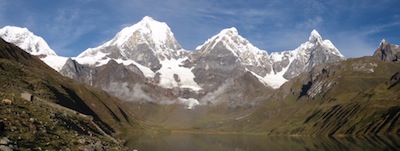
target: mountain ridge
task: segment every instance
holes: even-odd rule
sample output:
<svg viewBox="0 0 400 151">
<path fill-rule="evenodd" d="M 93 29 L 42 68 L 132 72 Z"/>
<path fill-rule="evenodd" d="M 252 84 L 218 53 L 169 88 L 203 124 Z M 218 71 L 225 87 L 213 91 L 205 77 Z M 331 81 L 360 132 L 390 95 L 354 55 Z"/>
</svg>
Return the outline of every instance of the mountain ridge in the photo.
<svg viewBox="0 0 400 151">
<path fill-rule="evenodd" d="M 141 80 L 136 79 L 132 84 L 138 82 L 145 85 L 155 85 L 163 89 L 168 97 L 173 96 L 177 102 L 183 103 L 190 99 L 195 104 L 206 104 L 199 101 L 208 94 L 218 94 L 213 92 L 219 89 L 220 85 L 228 83 L 236 88 L 232 89 L 242 90 L 234 83 L 228 82 L 234 79 L 247 77 L 251 79 L 247 73 L 249 73 L 263 85 L 267 88 L 277 89 L 288 80 L 296 76 L 302 72 L 307 72 L 315 65 L 327 62 L 334 62 L 345 59 L 329 40 L 323 40 L 319 33 L 315 30 L 312 31 L 308 41 L 295 50 L 268 54 L 267 51 L 259 49 L 253 45 L 246 39 L 241 36 L 235 27 L 224 29 L 206 41 L 192 52 L 182 49 L 180 45 L 175 38 L 171 30 L 165 22 L 159 22 L 147 16 L 140 21 L 132 26 L 126 27 L 116 34 L 114 38 L 95 48 L 89 48 L 76 57 L 70 58 L 76 62 L 67 61 L 67 58 L 60 59 L 56 58 L 51 61 L 41 59 L 49 64 L 59 63 L 55 69 L 65 76 L 84 82 L 88 84 L 97 83 L 99 88 L 108 89 L 104 87 L 112 83 L 98 83 L 86 78 L 99 77 L 95 74 L 114 71 L 97 71 L 101 66 L 105 66 L 112 61 L 127 67 L 126 70 L 135 70 L 131 72 L 141 71 L 144 76 Z M 131 85 L 128 90 L 135 95 L 134 91 L 135 85 Z M 119 80 L 117 85 L 124 85 L 124 79 Z M 100 68 L 104 70 L 110 68 Z M 64 66 L 58 65 L 64 63 Z M 171 94 L 166 92 L 174 92 Z"/>
<path fill-rule="evenodd" d="M 375 54 L 371 57 L 346 59 L 330 40 L 323 39 L 321 35 L 315 30 L 311 31 L 310 36 L 298 47 L 294 50 L 272 53 L 258 49 L 240 35 L 236 28 L 228 28 L 222 30 L 199 47 L 193 52 L 189 52 L 177 57 L 168 57 L 163 54 L 154 53 L 152 44 L 156 41 L 149 32 L 133 34 L 125 41 L 110 40 L 97 50 L 98 55 L 68 59 L 60 71 L 63 75 L 104 90 L 112 95 L 117 96 L 124 101 L 122 107 L 130 108 L 129 112 L 122 112 L 110 113 L 108 120 L 113 124 L 117 121 L 131 122 L 124 117 L 123 113 L 128 113 L 146 122 L 172 129 L 190 129 L 242 133 L 249 133 L 273 135 L 303 135 L 326 136 L 361 135 L 397 135 L 400 130 L 398 120 L 400 116 L 399 98 L 400 86 L 400 64 L 398 64 L 398 46 L 382 41 Z M 68 88 L 64 85 L 38 85 L 47 89 L 65 91 L 69 94 L 84 95 L 86 91 L 79 89 L 75 91 Z M 140 57 L 131 59 L 125 57 L 124 52 L 138 52 Z M 146 26 L 148 21 L 157 22 L 148 18 L 143 18 L 143 23 L 134 24 L 141 27 Z M 144 42 L 135 43 L 135 37 L 147 37 Z M 24 61 L 25 55 L 18 55 L 22 64 L 29 64 L 29 61 Z M 59 94 L 55 97 L 61 101 L 69 98 Z M 172 49 L 164 49 L 159 51 L 179 52 Z M 85 100 L 98 100 L 89 95 Z M 13 57 L 12 51 L 3 56 Z M 50 78 L 35 77 L 39 79 L 54 80 Z M 35 57 L 36 61 L 30 65 L 41 61 Z M 56 74 L 54 70 L 47 71 Z M 137 50 L 138 45 L 143 49 Z M 108 43 L 117 45 L 104 45 Z M 152 58 L 157 61 L 151 62 Z"/>
</svg>

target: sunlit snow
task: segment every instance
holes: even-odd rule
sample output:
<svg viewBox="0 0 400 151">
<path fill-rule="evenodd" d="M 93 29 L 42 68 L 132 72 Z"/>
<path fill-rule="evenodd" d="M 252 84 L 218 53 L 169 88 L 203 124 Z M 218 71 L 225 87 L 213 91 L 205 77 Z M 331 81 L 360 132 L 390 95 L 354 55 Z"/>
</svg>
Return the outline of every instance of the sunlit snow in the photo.
<svg viewBox="0 0 400 151">
<path fill-rule="evenodd" d="M 56 55 L 56 53 L 49 46 L 44 40 L 42 37 L 35 35 L 26 28 L 23 28 L 11 26 L 5 26 L 4 28 L 0 29 L 0 36 L 6 41 L 14 44 L 33 55 Z"/>
<path fill-rule="evenodd" d="M 189 88 L 196 91 L 203 89 L 194 81 L 195 76 L 191 71 L 191 69 L 183 67 L 182 66 L 182 61 L 186 60 L 186 58 L 181 58 L 183 59 L 175 60 L 173 59 L 169 60 L 165 60 L 161 62 L 162 65 L 161 69 L 157 71 L 160 75 L 160 86 L 167 88 L 179 87 L 180 88 Z M 178 77 L 178 81 L 176 81 L 174 75 Z"/>
</svg>

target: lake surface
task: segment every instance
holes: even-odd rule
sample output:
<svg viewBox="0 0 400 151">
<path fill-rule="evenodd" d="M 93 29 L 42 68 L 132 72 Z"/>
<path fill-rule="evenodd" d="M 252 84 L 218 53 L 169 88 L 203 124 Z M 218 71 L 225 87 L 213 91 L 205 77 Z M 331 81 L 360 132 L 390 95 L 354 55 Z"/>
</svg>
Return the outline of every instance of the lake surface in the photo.
<svg viewBox="0 0 400 151">
<path fill-rule="evenodd" d="M 160 135 L 142 136 L 138 139 L 132 139 L 127 141 L 127 145 L 131 150 L 136 149 L 139 151 L 211 151 L 247 151 L 270 150 L 278 150 L 276 151 L 285 150 L 297 151 L 310 150 L 352 150 L 400 150 L 400 137 L 396 136 L 384 137 L 350 137 L 328 138 L 302 137 L 265 136 L 253 135 L 218 134 L 206 134 L 192 133 L 174 132 L 168 135 Z"/>
</svg>

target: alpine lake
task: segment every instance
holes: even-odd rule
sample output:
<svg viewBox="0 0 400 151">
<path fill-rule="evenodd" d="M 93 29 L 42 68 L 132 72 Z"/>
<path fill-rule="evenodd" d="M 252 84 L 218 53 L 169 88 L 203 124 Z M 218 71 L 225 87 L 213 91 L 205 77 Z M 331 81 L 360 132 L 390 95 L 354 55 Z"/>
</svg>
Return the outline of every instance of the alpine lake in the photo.
<svg viewBox="0 0 400 151">
<path fill-rule="evenodd" d="M 266 150 L 279 151 L 297 151 L 320 150 L 338 150 L 342 151 L 349 150 L 353 151 L 356 150 L 400 150 L 400 136 L 375 136 L 367 137 L 363 136 L 357 137 L 353 136 L 329 137 L 301 136 L 272 136 L 260 135 L 238 134 L 226 134 L 204 133 L 176 132 L 172 132 L 168 134 L 140 136 L 140 138 L 128 139 L 126 143 L 130 150 L 145 151 L 215 151 L 262 151 Z"/>
</svg>

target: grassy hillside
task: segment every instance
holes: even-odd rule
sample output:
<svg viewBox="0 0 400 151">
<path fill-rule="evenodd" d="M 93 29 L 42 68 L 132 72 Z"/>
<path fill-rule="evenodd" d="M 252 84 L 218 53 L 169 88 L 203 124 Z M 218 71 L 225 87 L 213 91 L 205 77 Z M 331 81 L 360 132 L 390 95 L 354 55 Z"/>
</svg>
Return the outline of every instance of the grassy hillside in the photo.
<svg viewBox="0 0 400 151">
<path fill-rule="evenodd" d="M 309 73 L 305 73 L 291 80 L 278 89 L 273 91 L 268 89 L 257 89 L 257 86 L 252 85 L 251 78 L 242 77 L 235 80 L 235 84 L 240 85 L 242 89 L 227 88 L 226 95 L 216 98 L 225 100 L 225 102 L 217 105 L 199 106 L 192 110 L 187 110 L 181 105 L 163 105 L 147 103 L 132 103 L 133 112 L 140 118 L 148 122 L 171 129 L 181 129 L 211 132 L 211 131 L 276 135 L 313 135 L 317 136 L 348 135 L 398 135 L 400 131 L 400 125 L 397 121 L 400 117 L 400 64 L 382 61 L 369 57 L 363 58 L 351 59 L 336 63 L 317 66 Z M 253 99 L 253 104 L 243 105 L 233 106 L 229 99 L 237 91 L 244 92 L 242 97 L 246 100 Z"/>
<path fill-rule="evenodd" d="M 5 131 L 1 134 L 5 136 L 10 136 L 11 141 L 15 142 L 19 145 L 29 147 L 29 144 L 36 146 L 44 145 L 45 148 L 52 148 L 47 146 L 59 147 L 59 144 L 47 144 L 50 140 L 56 142 L 63 142 L 69 145 L 64 146 L 74 146 L 75 141 L 66 141 L 72 139 L 78 140 L 79 137 L 89 137 L 88 131 L 92 131 L 89 120 L 68 114 L 63 111 L 47 106 L 40 106 L 35 103 L 23 102 L 19 94 L 25 91 L 31 93 L 36 98 L 74 110 L 78 113 L 84 114 L 93 117 L 93 122 L 109 135 L 119 135 L 123 133 L 138 134 L 142 133 L 147 125 L 135 119 L 129 109 L 122 105 L 121 101 L 115 97 L 109 95 L 103 91 L 64 77 L 53 70 L 36 57 L 30 55 L 19 48 L 0 39 L 0 93 L 1 99 L 7 98 L 15 101 L 10 105 L 1 104 L 5 126 Z M 21 134 L 26 131 L 31 131 L 31 129 L 27 130 L 27 125 L 26 120 L 32 118 L 41 121 L 39 126 L 45 127 L 46 132 L 28 137 L 13 137 L 13 135 Z M 106 141 L 105 136 L 98 132 L 97 139 Z M 17 118 L 22 114 L 26 114 L 25 117 Z M 15 126 L 20 131 L 14 131 Z M 81 132 L 82 128 L 87 131 Z M 63 135 L 67 133 L 72 135 Z M 115 142 L 107 140 L 112 143 L 116 143 Z"/>
<path fill-rule="evenodd" d="M 225 131 L 243 131 L 253 133 L 260 133 L 272 135 L 378 135 L 398 135 L 400 132 L 400 124 L 398 120 L 400 116 L 400 87 L 399 82 L 400 64 L 385 62 L 376 59 L 365 57 L 366 58 L 351 59 L 337 63 L 328 65 L 317 66 L 309 73 L 305 73 L 287 83 L 275 92 L 273 97 L 264 101 L 254 113 L 245 118 L 227 122 L 218 127 L 218 130 Z"/>
<path fill-rule="evenodd" d="M 28 149 L 41 150 L 39 149 L 58 150 L 65 150 L 68 148 L 73 150 L 86 149 L 96 149 L 119 150 L 123 150 L 124 148 L 120 143 L 116 142 L 105 135 L 100 131 L 96 127 L 90 119 L 83 118 L 76 114 L 71 114 L 62 110 L 40 103 L 36 101 L 32 102 L 23 99 L 19 97 L 16 97 L 9 95 L 14 93 L 1 93 L 0 98 L 14 98 L 12 104 L 0 104 L 0 112 L 1 116 L 0 125 L 2 129 L 0 132 L 0 140 L 7 142 L 7 146 L 11 145 L 13 149 L 17 149 L 21 150 Z"/>
</svg>

